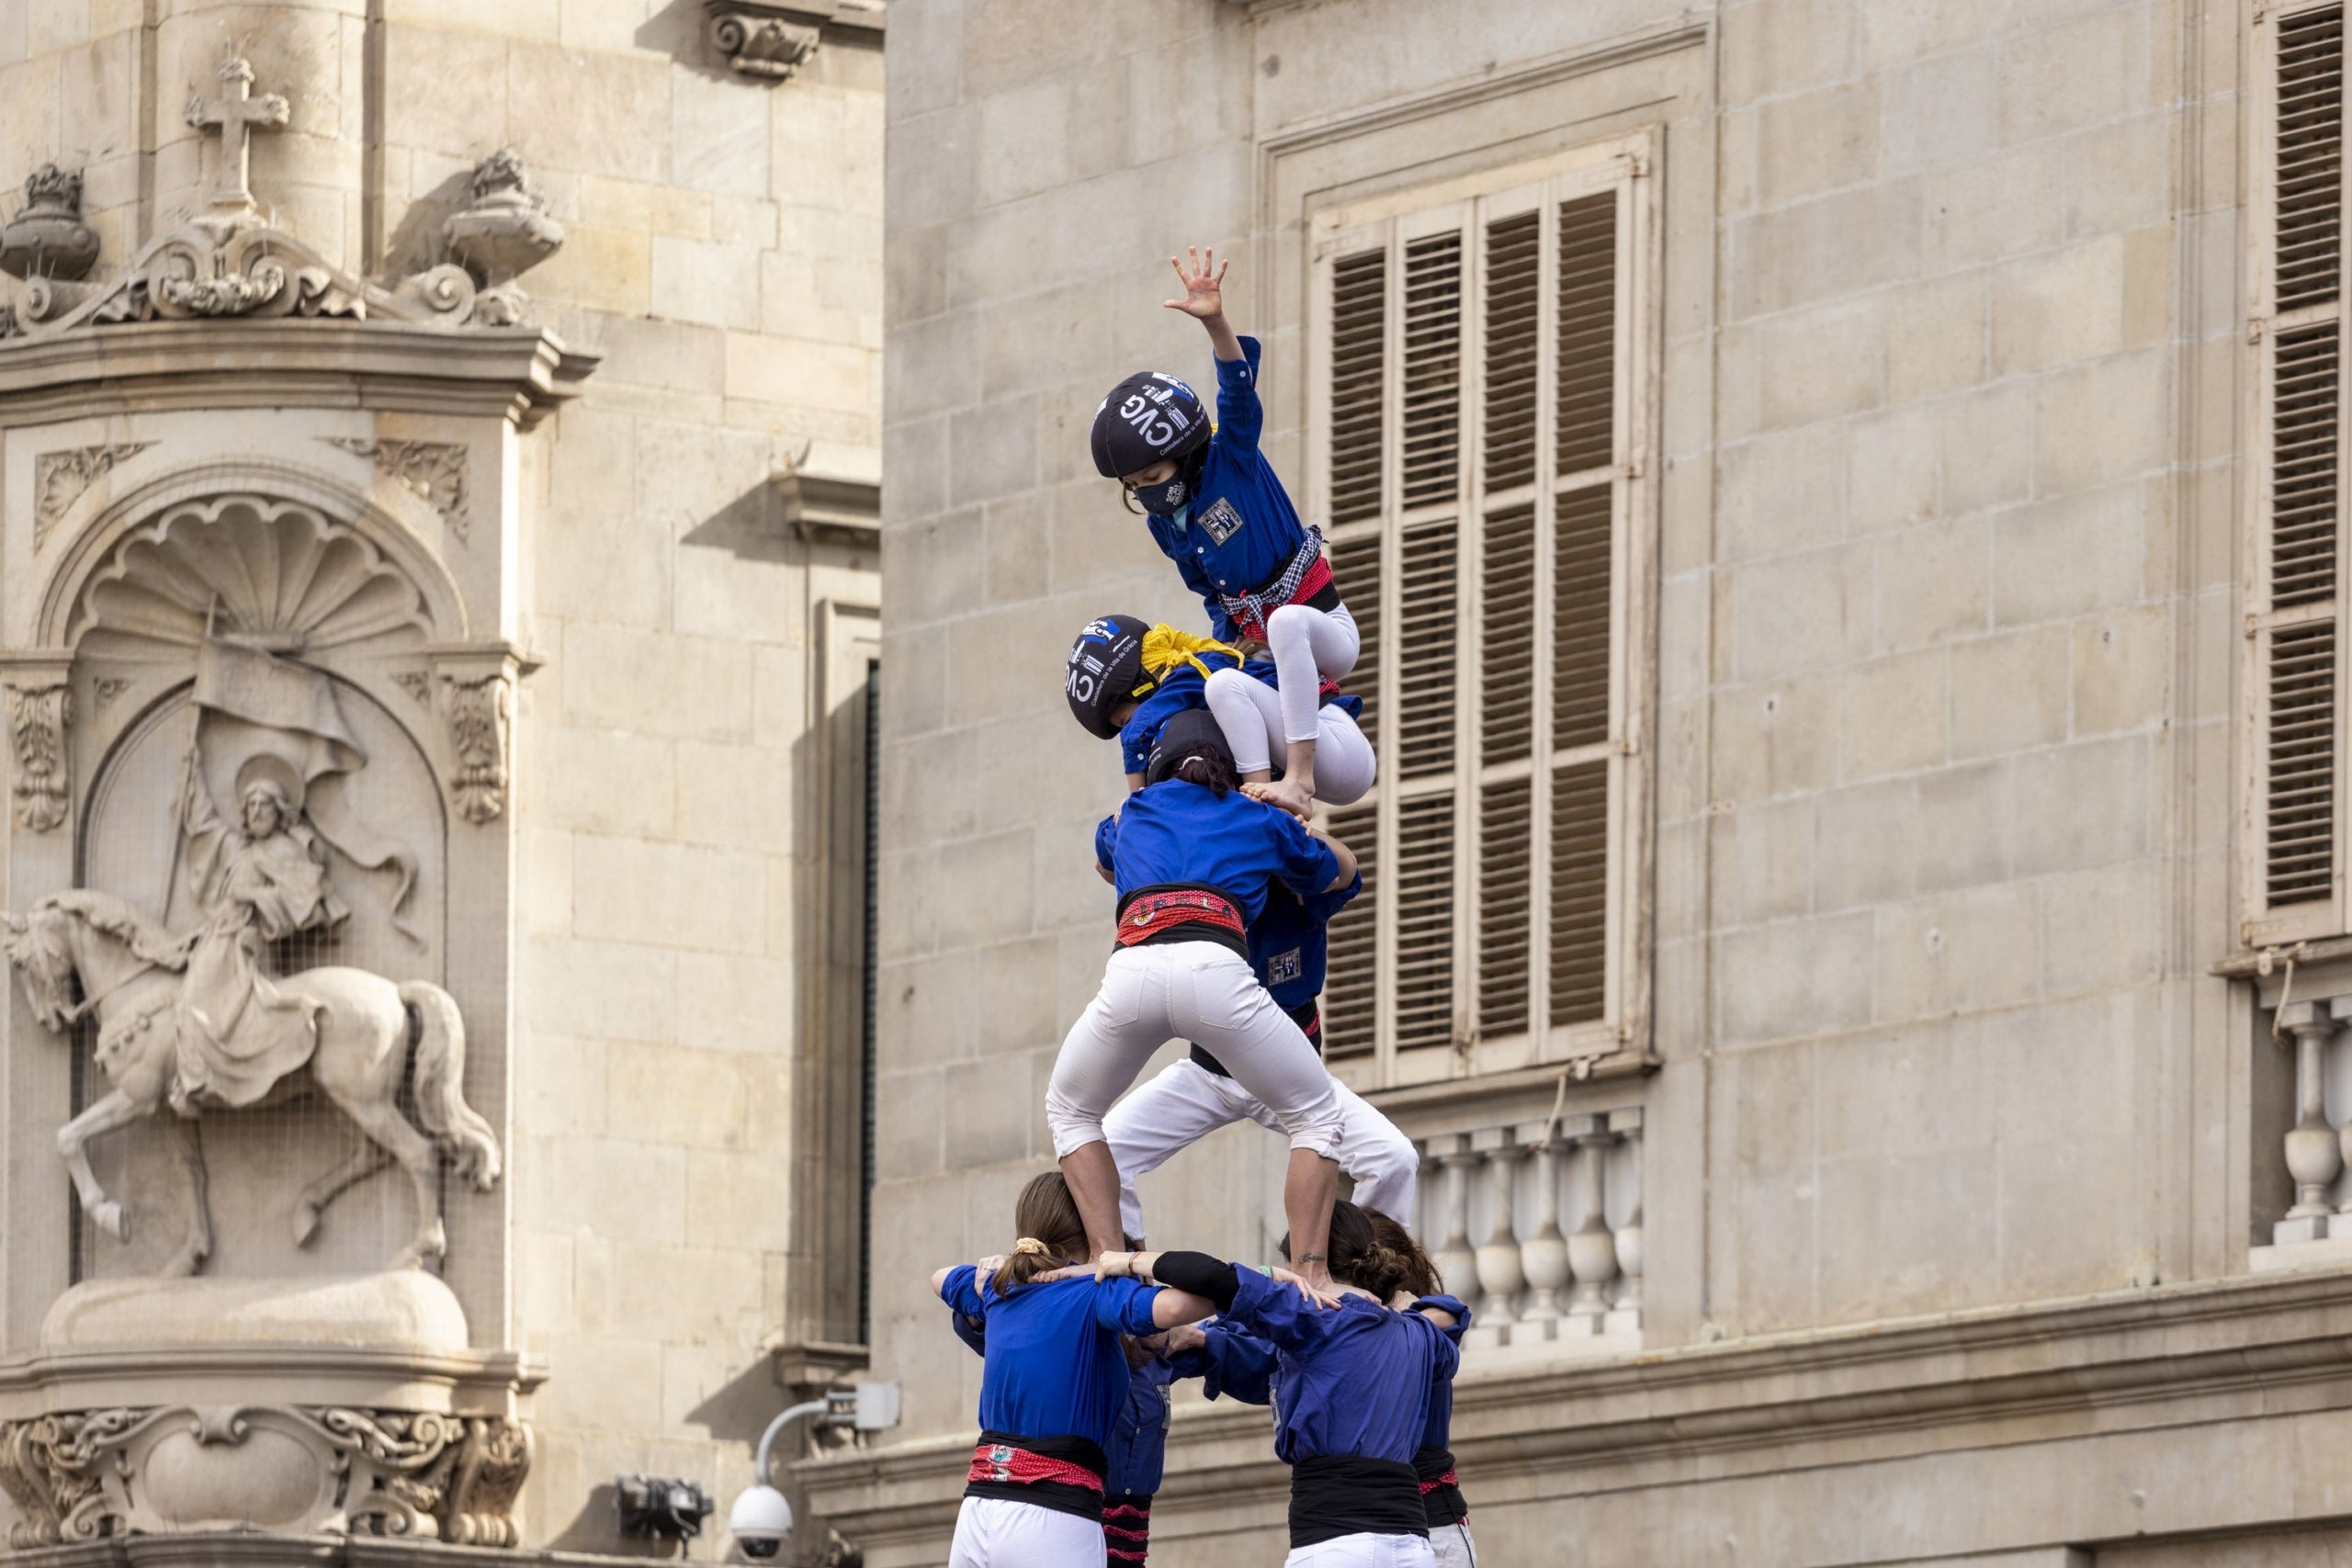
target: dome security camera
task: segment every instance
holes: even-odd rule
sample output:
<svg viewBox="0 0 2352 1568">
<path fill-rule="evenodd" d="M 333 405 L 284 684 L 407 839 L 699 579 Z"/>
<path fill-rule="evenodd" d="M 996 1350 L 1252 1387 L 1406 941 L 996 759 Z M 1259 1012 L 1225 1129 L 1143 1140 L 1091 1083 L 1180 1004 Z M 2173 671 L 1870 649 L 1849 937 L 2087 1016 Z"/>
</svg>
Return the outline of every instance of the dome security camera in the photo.
<svg viewBox="0 0 2352 1568">
<path fill-rule="evenodd" d="M 781 1492 L 767 1484 L 756 1484 L 740 1495 L 730 1509 L 728 1528 L 747 1558 L 764 1562 L 775 1558 L 792 1531 L 794 1520 L 790 1504 Z"/>
</svg>

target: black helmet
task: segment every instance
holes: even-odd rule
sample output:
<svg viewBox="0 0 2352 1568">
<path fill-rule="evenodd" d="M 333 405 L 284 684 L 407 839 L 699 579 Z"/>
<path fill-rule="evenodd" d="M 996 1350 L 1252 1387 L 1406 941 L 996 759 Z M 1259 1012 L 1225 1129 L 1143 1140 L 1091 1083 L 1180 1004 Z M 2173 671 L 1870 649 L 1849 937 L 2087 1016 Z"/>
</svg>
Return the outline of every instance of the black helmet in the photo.
<svg viewBox="0 0 2352 1568">
<path fill-rule="evenodd" d="M 1091 449 L 1099 470 L 1104 477 L 1117 479 L 1144 468 L 1163 458 L 1180 458 L 1205 445 L 1212 432 L 1207 411 L 1193 389 L 1182 380 L 1161 372 L 1138 372 L 1117 384 L 1099 407 L 1091 428 Z"/>
<path fill-rule="evenodd" d="M 1086 729 L 1099 739 L 1112 739 L 1120 728 L 1109 716 L 1116 704 L 1132 694 L 1143 678 L 1142 648 L 1148 623 L 1131 615 L 1110 615 L 1090 622 L 1075 639 L 1066 665 L 1066 694 L 1072 713 Z"/>
<path fill-rule="evenodd" d="M 1172 716 L 1162 724 L 1148 757 L 1146 777 L 1148 785 L 1160 783 L 1171 776 L 1182 764 L 1194 756 L 1206 755 L 1221 760 L 1229 773 L 1235 764 L 1223 730 L 1214 715 L 1206 709 L 1187 709 Z"/>
</svg>

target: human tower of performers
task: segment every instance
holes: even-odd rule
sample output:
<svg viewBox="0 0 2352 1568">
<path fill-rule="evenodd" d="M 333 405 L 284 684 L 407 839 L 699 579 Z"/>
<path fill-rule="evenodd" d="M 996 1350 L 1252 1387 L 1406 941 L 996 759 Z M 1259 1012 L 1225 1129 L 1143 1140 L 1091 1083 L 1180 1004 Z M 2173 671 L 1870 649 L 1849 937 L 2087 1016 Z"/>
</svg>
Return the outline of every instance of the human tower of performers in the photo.
<svg viewBox="0 0 2352 1568">
<path fill-rule="evenodd" d="M 1216 358 L 1217 420 L 1179 378 L 1139 372 L 1111 390 L 1091 424 L 1091 454 L 1208 611 L 1209 637 L 1114 615 L 1083 627 L 1069 655 L 1065 691 L 1081 725 L 1121 747 L 1129 794 L 1094 836 L 1098 870 L 1117 890 L 1115 941 L 1098 995 L 1067 1034 L 1046 1102 L 1060 1169 L 1034 1179 L 1017 1199 L 1011 1252 L 939 1271 L 932 1280 L 959 1336 L 984 1358 L 976 1450 L 952 1547 L 950 1568 L 1038 1568 L 1146 1562 L 1173 1380 L 1202 1377 L 1207 1395 L 1272 1405 L 1275 1455 L 1293 1468 L 1287 1566 L 1474 1564 L 1465 1509 L 1447 1449 L 1459 1340 L 1469 1320 L 1409 1232 L 1419 1160 L 1408 1139 L 1323 1067 L 1317 999 L 1325 972 L 1327 921 L 1362 888 L 1355 855 L 1310 822 L 1314 804 L 1349 805 L 1374 784 L 1374 754 L 1340 683 L 1358 660 L 1359 636 L 1321 547 L 1260 450 L 1259 343 L 1235 334 L 1222 310 L 1223 265 L 1195 251 L 1172 307 L 1202 321 Z M 1148 1250 L 1136 1179 L 1216 1129 L 1247 1117 L 1289 1138 L 1281 1267 L 1224 1261 L 1201 1252 Z M 1190 1055 L 1120 1099 L 1160 1044 L 1178 1036 Z M 1344 1168 L 1357 1201 L 1336 1197 Z"/>
</svg>

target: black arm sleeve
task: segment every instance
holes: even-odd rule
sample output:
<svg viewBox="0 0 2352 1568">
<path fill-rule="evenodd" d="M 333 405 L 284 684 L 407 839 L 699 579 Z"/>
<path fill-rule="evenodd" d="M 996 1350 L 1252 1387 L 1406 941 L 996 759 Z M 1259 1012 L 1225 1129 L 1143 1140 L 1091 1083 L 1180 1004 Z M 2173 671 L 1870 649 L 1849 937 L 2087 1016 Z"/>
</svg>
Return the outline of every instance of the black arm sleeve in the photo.
<svg viewBox="0 0 2352 1568">
<path fill-rule="evenodd" d="M 1235 1266 L 1203 1253 L 1188 1251 L 1163 1251 L 1153 1266 L 1153 1277 L 1159 1283 L 1212 1300 L 1221 1313 L 1230 1310 L 1238 1291 L 1238 1280 Z"/>
</svg>

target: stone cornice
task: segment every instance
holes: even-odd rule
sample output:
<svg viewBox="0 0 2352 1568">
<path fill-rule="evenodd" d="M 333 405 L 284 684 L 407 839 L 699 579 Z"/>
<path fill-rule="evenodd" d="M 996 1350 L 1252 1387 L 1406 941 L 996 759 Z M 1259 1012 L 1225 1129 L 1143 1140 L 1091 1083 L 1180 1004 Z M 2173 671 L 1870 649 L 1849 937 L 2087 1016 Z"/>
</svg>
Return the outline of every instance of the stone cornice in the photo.
<svg viewBox="0 0 2352 1568">
<path fill-rule="evenodd" d="M 2352 1404 L 2352 1272 L 2338 1269 L 2203 1282 L 1684 1348 L 1626 1358 L 1545 1364 L 1503 1358 L 1464 1372 L 1456 1384 L 1453 1448 L 1464 1473 L 1498 1494 L 1573 1495 L 1636 1472 L 1685 1475 L 1701 1455 L 1717 1474 L 1781 1467 L 1799 1448 L 1809 1463 L 1833 1462 L 1847 1447 L 1871 1457 L 2041 1439 L 2081 1431 L 2093 1409 L 2103 1430 L 2213 1417 L 2185 1407 L 2219 1397 L 2260 1408 L 2291 1386 L 2296 1405 Z M 925 1539 L 952 1526 L 969 1433 L 811 1461 L 798 1468 L 816 1510 L 853 1539 L 872 1544 Z M 1171 1428 L 1160 1511 L 1249 1509 L 1276 1522 L 1287 1478 L 1268 1452 L 1264 1412 L 1242 1406 L 1182 1405 Z"/>
<path fill-rule="evenodd" d="M 503 418 L 529 430 L 557 405 L 576 396 L 601 356 L 571 349 L 552 334 L 536 328 L 476 328 L 458 333 L 397 321 L 288 318 L 139 322 L 87 327 L 0 344 L 0 426 L 151 411 L 307 405 Z"/>
</svg>

